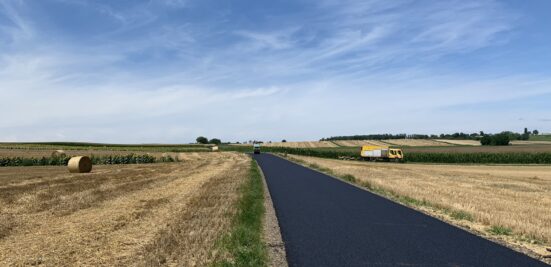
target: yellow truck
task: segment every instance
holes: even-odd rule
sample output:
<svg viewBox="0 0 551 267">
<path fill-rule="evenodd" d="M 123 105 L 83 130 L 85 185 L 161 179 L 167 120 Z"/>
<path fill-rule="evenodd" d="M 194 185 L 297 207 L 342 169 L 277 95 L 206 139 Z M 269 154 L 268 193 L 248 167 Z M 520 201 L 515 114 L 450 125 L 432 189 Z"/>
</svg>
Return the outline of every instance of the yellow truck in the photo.
<svg viewBox="0 0 551 267">
<path fill-rule="evenodd" d="M 372 146 L 366 145 L 361 147 L 361 155 L 362 159 L 367 160 L 374 160 L 395 161 L 399 161 L 403 159 L 404 155 L 401 149 L 377 146 Z"/>
</svg>

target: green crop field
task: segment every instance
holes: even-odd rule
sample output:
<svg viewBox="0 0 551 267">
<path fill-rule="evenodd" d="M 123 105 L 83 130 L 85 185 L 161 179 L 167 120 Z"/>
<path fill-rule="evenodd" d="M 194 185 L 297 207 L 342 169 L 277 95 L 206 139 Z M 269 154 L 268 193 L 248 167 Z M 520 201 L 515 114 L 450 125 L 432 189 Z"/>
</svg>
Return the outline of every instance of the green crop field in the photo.
<svg viewBox="0 0 551 267">
<path fill-rule="evenodd" d="M 92 143 L 66 142 L 45 142 L 41 143 L 0 143 L 0 149 L 9 149 L 32 150 L 86 150 L 119 151 L 131 151 L 154 152 L 191 152 L 210 151 L 210 145 L 192 144 L 114 144 Z"/>
<path fill-rule="evenodd" d="M 531 135 L 529 139 L 529 141 L 551 141 L 551 134 L 547 135 Z"/>
<path fill-rule="evenodd" d="M 508 146 L 500 147 L 496 146 L 480 147 L 469 147 L 465 146 L 449 147 L 403 147 L 405 158 L 403 162 L 408 163 L 440 163 L 463 164 L 551 164 L 551 146 L 547 145 L 528 145 L 526 146 Z M 311 148 L 264 147 L 263 147 L 262 152 L 270 152 L 338 159 L 339 158 L 353 158 L 360 159 L 360 147 Z M 252 152 L 252 146 L 230 146 L 221 146 L 221 150 L 247 152 Z"/>
</svg>

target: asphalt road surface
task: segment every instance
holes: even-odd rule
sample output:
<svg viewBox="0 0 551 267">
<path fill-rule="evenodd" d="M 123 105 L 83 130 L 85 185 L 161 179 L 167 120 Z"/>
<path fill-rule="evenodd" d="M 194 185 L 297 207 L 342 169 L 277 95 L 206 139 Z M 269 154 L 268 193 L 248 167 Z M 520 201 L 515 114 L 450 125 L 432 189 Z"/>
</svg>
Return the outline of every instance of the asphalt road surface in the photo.
<svg viewBox="0 0 551 267">
<path fill-rule="evenodd" d="M 328 176 L 269 154 L 254 155 L 265 175 L 279 222 L 286 249 L 289 266 L 500 266 L 549 266 L 539 261 L 418 212 Z"/>
</svg>

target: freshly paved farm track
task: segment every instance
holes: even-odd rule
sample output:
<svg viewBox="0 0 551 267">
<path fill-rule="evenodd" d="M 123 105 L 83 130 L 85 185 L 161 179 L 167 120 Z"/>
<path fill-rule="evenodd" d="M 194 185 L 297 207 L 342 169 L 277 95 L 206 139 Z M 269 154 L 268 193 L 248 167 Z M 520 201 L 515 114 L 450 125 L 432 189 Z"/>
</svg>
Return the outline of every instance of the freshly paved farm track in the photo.
<svg viewBox="0 0 551 267">
<path fill-rule="evenodd" d="M 289 266 L 549 266 L 544 263 L 423 214 L 361 189 L 318 172 L 269 154 L 253 155 L 264 172 L 280 225 L 283 239 L 285 244 Z"/>
</svg>

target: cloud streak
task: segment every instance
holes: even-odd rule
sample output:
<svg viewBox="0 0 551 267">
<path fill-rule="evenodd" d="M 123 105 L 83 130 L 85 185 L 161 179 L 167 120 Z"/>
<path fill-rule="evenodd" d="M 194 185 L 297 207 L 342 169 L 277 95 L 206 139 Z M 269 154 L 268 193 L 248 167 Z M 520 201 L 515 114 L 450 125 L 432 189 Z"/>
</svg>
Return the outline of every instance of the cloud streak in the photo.
<svg viewBox="0 0 551 267">
<path fill-rule="evenodd" d="M 249 8 L 215 2 L 165 1 L 103 3 L 81 0 L 49 0 L 38 6 L 24 0 L 14 1 L 0 0 L 0 41 L 0 84 L 0 93 L 6 101 L 0 106 L 0 127 L 0 140 L 70 140 L 114 142 L 187 142 L 202 134 L 227 140 L 270 139 L 307 140 L 330 135 L 384 132 L 443 132 L 469 130 L 495 131 L 522 126 L 511 124 L 520 115 L 504 107 L 481 115 L 467 110 L 457 112 L 463 106 L 476 107 L 534 97 L 549 98 L 551 81 L 540 71 L 520 71 L 517 67 L 506 68 L 484 61 L 491 57 L 507 62 L 500 56 L 511 51 L 513 42 L 522 32 L 520 21 L 527 16 L 498 1 L 452 1 L 444 2 L 392 1 L 307 1 L 293 9 L 286 7 L 297 3 L 257 8 L 249 2 Z M 80 12 L 86 19 L 58 13 L 59 21 L 51 19 L 57 10 Z M 540 119 L 525 119 L 523 126 L 546 127 Z M 551 116 L 551 110 L 528 110 L 527 113 L 539 114 L 536 118 Z M 387 114 L 394 106 L 400 110 L 393 117 Z"/>
</svg>

